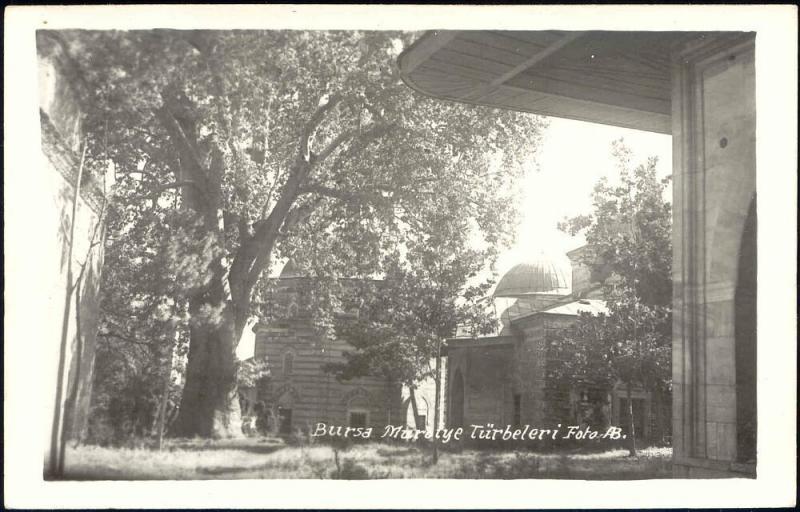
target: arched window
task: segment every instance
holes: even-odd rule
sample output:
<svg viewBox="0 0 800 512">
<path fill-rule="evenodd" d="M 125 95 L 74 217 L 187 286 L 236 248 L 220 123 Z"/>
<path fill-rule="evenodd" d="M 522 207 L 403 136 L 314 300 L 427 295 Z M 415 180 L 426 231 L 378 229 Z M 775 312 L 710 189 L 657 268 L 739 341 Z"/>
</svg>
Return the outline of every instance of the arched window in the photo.
<svg viewBox="0 0 800 512">
<path fill-rule="evenodd" d="M 286 352 L 283 357 L 283 375 L 286 376 L 292 375 L 293 371 L 294 354 L 291 352 Z"/>
</svg>

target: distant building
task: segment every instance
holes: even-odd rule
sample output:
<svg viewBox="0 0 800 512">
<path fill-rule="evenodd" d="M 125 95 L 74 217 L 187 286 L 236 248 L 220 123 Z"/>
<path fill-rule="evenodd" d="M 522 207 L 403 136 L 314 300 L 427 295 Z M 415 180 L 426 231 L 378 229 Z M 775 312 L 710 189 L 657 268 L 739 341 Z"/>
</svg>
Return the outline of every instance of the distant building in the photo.
<svg viewBox="0 0 800 512">
<path fill-rule="evenodd" d="M 413 409 L 408 388 L 380 376 L 370 376 L 339 382 L 332 373 L 325 370 L 327 364 L 345 361 L 344 352 L 355 350 L 345 340 L 325 338 L 317 334 L 308 317 L 303 314 L 302 295 L 314 285 L 313 279 L 302 275 L 290 260 L 275 283 L 275 300 L 285 313 L 277 320 L 267 325 L 260 324 L 255 327 L 254 357 L 268 359 L 271 375 L 259 389 L 245 390 L 248 412 L 266 417 L 271 430 L 284 434 L 315 429 L 318 422 L 339 426 L 383 428 L 387 425 L 414 425 Z M 435 385 L 432 379 L 418 383 L 414 394 L 420 423 L 428 432 L 434 429 L 434 411 Z M 348 314 L 339 313 L 339 321 L 346 321 Z"/>
<path fill-rule="evenodd" d="M 602 296 L 601 281 L 605 276 L 594 274 L 584 262 L 586 248 L 580 248 L 568 254 L 572 264 L 543 256 L 515 266 L 502 277 L 493 294 L 494 304 L 502 309 L 497 333 L 488 336 L 472 337 L 464 335 L 448 340 L 446 352 L 448 357 L 447 389 L 448 427 L 488 424 L 553 428 L 558 425 L 614 425 L 626 428 L 627 394 L 620 385 L 609 392 L 577 385 L 568 387 L 553 381 L 548 375 L 548 368 L 555 363 L 552 345 L 554 334 L 571 326 L 582 312 L 597 314 L 607 312 Z M 668 433 L 670 403 L 659 404 L 650 393 L 636 387 L 632 393 L 636 438 L 661 439 Z"/>
</svg>

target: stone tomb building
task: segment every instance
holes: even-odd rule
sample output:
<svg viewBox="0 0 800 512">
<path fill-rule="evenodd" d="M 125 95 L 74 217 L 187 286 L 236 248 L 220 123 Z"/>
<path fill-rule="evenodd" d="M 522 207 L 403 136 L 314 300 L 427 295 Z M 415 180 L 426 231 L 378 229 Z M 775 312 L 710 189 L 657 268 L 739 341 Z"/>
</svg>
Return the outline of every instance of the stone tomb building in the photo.
<svg viewBox="0 0 800 512">
<path fill-rule="evenodd" d="M 529 425 L 533 428 L 556 428 L 558 424 L 606 427 L 613 424 L 627 430 L 627 394 L 620 384 L 609 391 L 573 386 L 567 387 L 548 377 L 548 369 L 556 363 L 551 345 L 554 334 L 571 326 L 581 313 L 599 314 L 607 311 L 602 296 L 601 283 L 580 260 L 585 247 L 569 253 L 571 264 L 542 256 L 515 266 L 502 277 L 492 296 L 500 316 L 498 332 L 492 335 L 477 337 L 459 337 L 448 340 L 446 352 L 448 357 L 447 385 L 448 423 L 449 427 L 492 424 L 498 427 Z M 635 428 L 638 438 L 659 442 L 668 437 L 669 403 L 658 405 L 652 394 L 635 387 L 632 395 Z"/>
<path fill-rule="evenodd" d="M 249 407 L 253 412 L 260 409 L 267 418 L 271 430 L 283 434 L 314 430 L 318 422 L 336 426 L 374 427 L 373 438 L 381 434 L 385 425 L 414 426 L 413 408 L 408 388 L 381 376 L 368 376 L 340 382 L 332 373 L 326 370 L 326 365 L 345 361 L 344 353 L 354 349 L 345 340 L 320 336 L 315 330 L 302 308 L 304 290 L 313 285 L 313 279 L 302 275 L 290 261 L 276 280 L 275 300 L 286 314 L 270 324 L 260 324 L 255 327 L 254 357 L 268 359 L 271 373 L 265 384 L 254 390 L 247 391 Z M 414 393 L 420 425 L 427 431 L 433 431 L 435 386 L 433 380 L 418 382 Z M 348 314 L 340 313 L 337 320 L 346 322 Z"/>
</svg>

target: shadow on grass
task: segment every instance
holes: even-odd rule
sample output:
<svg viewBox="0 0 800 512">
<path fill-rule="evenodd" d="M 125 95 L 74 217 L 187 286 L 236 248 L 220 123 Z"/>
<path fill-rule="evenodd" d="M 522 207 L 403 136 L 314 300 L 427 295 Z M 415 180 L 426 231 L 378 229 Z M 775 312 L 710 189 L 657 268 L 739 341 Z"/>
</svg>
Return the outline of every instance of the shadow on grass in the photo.
<svg viewBox="0 0 800 512">
<path fill-rule="evenodd" d="M 411 455 L 415 455 L 419 454 L 419 450 L 415 448 L 406 448 L 397 450 L 387 449 L 378 449 L 376 452 L 377 455 L 383 457 L 401 457 Z"/>
<path fill-rule="evenodd" d="M 240 473 L 264 471 L 264 470 L 275 469 L 274 464 L 266 464 L 262 465 L 245 467 L 237 466 L 227 466 L 201 467 L 197 468 L 197 472 L 201 474 L 217 476 L 222 475 L 228 475 Z"/>
<path fill-rule="evenodd" d="M 269 454 L 287 447 L 283 440 L 277 439 L 263 439 L 258 441 L 250 440 L 224 442 L 197 442 L 192 440 L 182 441 L 174 441 L 164 448 L 167 451 L 241 451 L 254 454 Z"/>
<path fill-rule="evenodd" d="M 219 446 L 197 447 L 184 447 L 182 446 L 170 447 L 168 451 L 176 451 L 180 450 L 185 451 L 240 451 L 255 454 L 270 454 L 287 447 L 284 445 L 267 445 L 263 446 L 243 445 L 240 446 L 234 445 L 229 446 Z"/>
<path fill-rule="evenodd" d="M 68 469 L 64 477 L 59 479 L 45 478 L 45 480 L 54 481 L 137 481 L 144 480 L 148 481 L 161 480 L 165 480 L 165 477 L 158 475 L 147 476 L 149 475 L 136 476 L 134 479 L 128 474 L 112 468 L 94 468 L 90 469 Z"/>
</svg>

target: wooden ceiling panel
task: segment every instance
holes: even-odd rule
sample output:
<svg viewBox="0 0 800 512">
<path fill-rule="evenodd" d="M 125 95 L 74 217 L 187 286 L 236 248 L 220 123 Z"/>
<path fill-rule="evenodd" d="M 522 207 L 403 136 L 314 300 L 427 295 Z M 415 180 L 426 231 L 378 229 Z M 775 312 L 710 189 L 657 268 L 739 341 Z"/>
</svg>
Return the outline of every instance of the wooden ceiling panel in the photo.
<svg viewBox="0 0 800 512">
<path fill-rule="evenodd" d="M 433 55 L 432 60 L 439 62 L 444 62 L 487 73 L 490 79 L 497 75 L 501 75 L 514 67 L 513 66 L 493 59 L 470 55 L 451 50 L 449 46 L 439 51 Z"/>
<path fill-rule="evenodd" d="M 494 75 L 489 71 L 472 68 L 455 63 L 436 59 L 430 59 L 418 68 L 417 73 L 433 72 L 440 71 L 451 73 L 461 78 L 480 83 L 488 83 Z"/>
<path fill-rule="evenodd" d="M 399 61 L 404 80 L 415 89 L 437 97 L 477 104 L 615 125 L 666 133 L 670 132 L 671 95 L 669 50 L 681 33 L 604 32 L 516 31 L 462 31 L 453 33 L 437 32 L 426 35 L 400 56 Z"/>
<path fill-rule="evenodd" d="M 535 44 L 528 41 L 511 36 L 508 31 L 465 31 L 458 34 L 458 39 L 475 43 L 488 47 L 520 54 L 526 57 L 547 46 L 545 43 Z"/>
<path fill-rule="evenodd" d="M 566 98 L 584 100 L 647 112 L 669 114 L 671 102 L 668 94 L 664 97 L 648 95 L 637 89 L 623 84 L 615 85 L 606 81 L 586 79 L 584 82 L 539 74 L 535 75 L 528 75 L 509 80 L 508 85 L 566 97 Z"/>
<path fill-rule="evenodd" d="M 508 65 L 513 67 L 524 61 L 529 56 L 525 53 L 517 48 L 500 48 L 476 43 L 463 37 L 458 37 L 449 44 L 447 49 L 462 54 L 474 56 Z"/>
<path fill-rule="evenodd" d="M 503 35 L 532 44 L 544 47 L 551 45 L 572 32 L 562 31 L 503 31 Z"/>
</svg>

